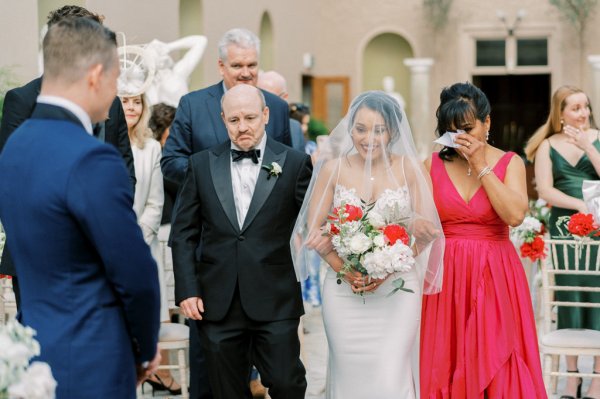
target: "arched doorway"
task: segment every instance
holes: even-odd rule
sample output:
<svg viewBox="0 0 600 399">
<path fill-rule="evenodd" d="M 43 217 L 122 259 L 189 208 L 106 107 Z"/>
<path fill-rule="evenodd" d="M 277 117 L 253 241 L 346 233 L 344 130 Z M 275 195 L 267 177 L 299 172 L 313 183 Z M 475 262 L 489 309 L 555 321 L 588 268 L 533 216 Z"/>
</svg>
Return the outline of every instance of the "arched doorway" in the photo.
<svg viewBox="0 0 600 399">
<path fill-rule="evenodd" d="M 259 37 L 261 41 L 260 57 L 259 64 L 260 69 L 266 71 L 274 69 L 274 49 L 273 28 L 271 18 L 267 11 L 265 11 L 262 16 L 260 24 Z"/>
<path fill-rule="evenodd" d="M 365 47 L 362 59 L 362 90 L 384 90 L 384 77 L 389 85 L 391 81 L 393 87 L 387 89 L 399 94 L 401 98 L 405 101 L 407 108 L 410 95 L 410 72 L 403 62 L 406 58 L 413 58 L 413 51 L 408 41 L 398 34 L 389 32 L 385 32 L 377 35 L 370 40 Z"/>
</svg>

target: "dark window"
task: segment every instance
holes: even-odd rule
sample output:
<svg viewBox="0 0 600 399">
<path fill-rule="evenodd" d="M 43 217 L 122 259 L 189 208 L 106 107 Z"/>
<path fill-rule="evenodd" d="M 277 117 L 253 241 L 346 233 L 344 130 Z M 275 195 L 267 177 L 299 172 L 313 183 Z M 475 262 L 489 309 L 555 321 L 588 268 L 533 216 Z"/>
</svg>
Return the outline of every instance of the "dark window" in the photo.
<svg viewBox="0 0 600 399">
<path fill-rule="evenodd" d="M 482 67 L 489 66 L 505 66 L 505 40 L 476 40 L 476 66 Z"/>
<path fill-rule="evenodd" d="M 543 66 L 548 65 L 548 56 L 547 39 L 517 39 L 517 66 Z"/>
</svg>

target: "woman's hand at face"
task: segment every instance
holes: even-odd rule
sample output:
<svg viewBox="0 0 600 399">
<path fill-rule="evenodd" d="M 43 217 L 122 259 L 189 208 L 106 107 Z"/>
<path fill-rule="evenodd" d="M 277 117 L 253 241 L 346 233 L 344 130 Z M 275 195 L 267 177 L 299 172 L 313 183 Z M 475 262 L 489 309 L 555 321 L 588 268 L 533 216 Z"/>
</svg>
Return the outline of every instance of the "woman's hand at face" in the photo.
<svg viewBox="0 0 600 399">
<path fill-rule="evenodd" d="M 471 168 L 478 171 L 486 166 L 485 155 L 485 148 L 486 144 L 470 134 L 464 133 L 455 136 L 455 143 L 461 145 L 457 150 L 468 162 Z"/>
<path fill-rule="evenodd" d="M 577 128 L 573 126 L 569 125 L 564 125 L 563 132 L 568 136 L 567 141 L 572 144 L 573 144 L 579 148 L 584 151 L 588 150 L 591 143 L 588 138 L 586 132 L 583 127 L 581 128 Z"/>
</svg>

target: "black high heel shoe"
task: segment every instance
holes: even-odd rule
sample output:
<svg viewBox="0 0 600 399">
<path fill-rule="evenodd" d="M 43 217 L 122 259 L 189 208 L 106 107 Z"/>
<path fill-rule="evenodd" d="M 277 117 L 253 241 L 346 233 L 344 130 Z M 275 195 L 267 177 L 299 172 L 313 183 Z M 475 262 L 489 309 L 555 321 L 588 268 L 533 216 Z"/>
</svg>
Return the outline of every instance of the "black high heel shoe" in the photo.
<svg viewBox="0 0 600 399">
<path fill-rule="evenodd" d="M 559 398 L 562 399 L 574 399 L 581 398 L 581 394 L 582 384 L 583 381 L 581 377 L 579 377 L 579 382 L 577 386 L 576 397 L 575 397 L 568 395 L 563 395 Z M 567 372 L 572 373 L 577 373 L 580 371 L 576 370 L 572 371 L 568 370 L 567 371 Z"/>
<path fill-rule="evenodd" d="M 583 397 L 582 399 L 596 399 L 596 398 L 585 396 L 587 397 Z M 600 372 L 593 371 L 593 374 L 600 374 Z"/>
<path fill-rule="evenodd" d="M 149 378 L 144 381 L 149 384 L 152 388 L 153 392 L 152 393 L 153 397 L 155 391 L 167 391 L 173 395 L 181 395 L 182 391 L 181 387 L 176 389 L 171 388 L 175 381 L 171 376 L 171 383 L 167 386 L 157 374 L 151 375 L 159 381 L 155 381 Z"/>
</svg>

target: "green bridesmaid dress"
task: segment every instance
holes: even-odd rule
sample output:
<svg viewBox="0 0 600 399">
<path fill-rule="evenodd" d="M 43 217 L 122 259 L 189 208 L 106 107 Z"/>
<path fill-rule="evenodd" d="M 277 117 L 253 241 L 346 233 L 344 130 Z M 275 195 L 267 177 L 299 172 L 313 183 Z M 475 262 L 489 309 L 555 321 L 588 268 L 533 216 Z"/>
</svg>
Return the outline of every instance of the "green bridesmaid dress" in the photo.
<svg viewBox="0 0 600 399">
<path fill-rule="evenodd" d="M 575 165 L 571 165 L 552 145 L 550 141 L 550 157 L 552 164 L 554 187 L 567 195 L 577 198 L 582 199 L 582 184 L 584 180 L 596 180 L 600 179 L 588 157 L 584 154 Z M 600 330 L 600 308 L 584 308 L 558 307 L 558 328 L 582 328 Z M 557 275 L 556 280 L 557 285 L 567 286 L 572 285 L 592 286 L 596 287 L 600 286 L 600 278 L 592 276 L 573 276 Z M 600 303 L 600 293 L 578 292 L 556 292 L 556 300 L 578 302 L 583 301 Z M 557 218 L 577 213 L 573 210 L 556 207 L 551 207 L 549 226 L 550 235 L 555 239 L 562 238 L 556 226 Z M 569 251 L 569 263 L 573 268 L 575 255 L 573 247 Z M 597 248 L 592 248 L 590 255 L 592 264 L 596 263 Z M 582 253 L 580 261 L 580 268 L 583 268 L 586 254 Z M 593 144 L 600 152 L 600 142 L 597 138 Z M 560 264 L 559 268 L 563 268 Z"/>
</svg>

